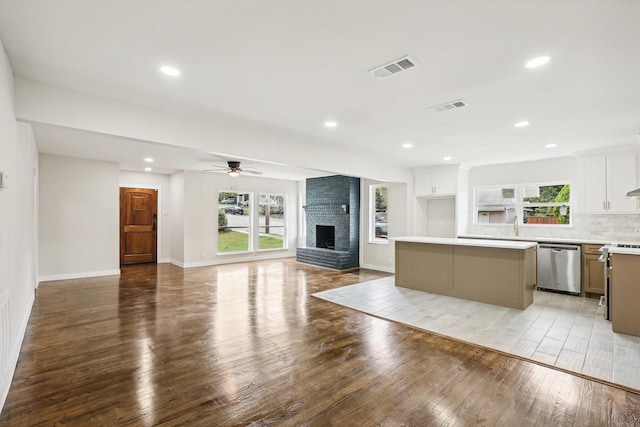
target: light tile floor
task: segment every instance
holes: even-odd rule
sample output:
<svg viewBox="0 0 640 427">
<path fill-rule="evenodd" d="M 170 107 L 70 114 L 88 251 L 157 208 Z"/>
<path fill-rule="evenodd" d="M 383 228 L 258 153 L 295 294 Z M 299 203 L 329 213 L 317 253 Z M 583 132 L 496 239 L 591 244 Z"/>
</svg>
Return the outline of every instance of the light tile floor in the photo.
<svg viewBox="0 0 640 427">
<path fill-rule="evenodd" d="M 312 294 L 319 298 L 387 319 L 520 356 L 640 390 L 640 337 L 612 332 L 611 323 L 603 318 L 603 308 L 598 306 L 598 300 L 541 291 L 534 291 L 534 303 L 525 310 L 518 310 L 403 288 L 394 286 L 394 276 L 384 278 Z"/>
</svg>

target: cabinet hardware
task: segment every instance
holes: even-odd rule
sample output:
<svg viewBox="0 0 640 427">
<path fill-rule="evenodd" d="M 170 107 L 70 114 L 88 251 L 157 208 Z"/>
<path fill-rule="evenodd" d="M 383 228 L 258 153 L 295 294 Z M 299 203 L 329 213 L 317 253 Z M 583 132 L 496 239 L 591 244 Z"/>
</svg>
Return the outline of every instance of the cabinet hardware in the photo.
<svg viewBox="0 0 640 427">
<path fill-rule="evenodd" d="M 607 201 L 607 209 L 610 210 L 611 208 L 611 206 L 610 201 Z"/>
<path fill-rule="evenodd" d="M 606 203 L 607 202 L 603 201 L 603 210 L 606 210 Z"/>
</svg>

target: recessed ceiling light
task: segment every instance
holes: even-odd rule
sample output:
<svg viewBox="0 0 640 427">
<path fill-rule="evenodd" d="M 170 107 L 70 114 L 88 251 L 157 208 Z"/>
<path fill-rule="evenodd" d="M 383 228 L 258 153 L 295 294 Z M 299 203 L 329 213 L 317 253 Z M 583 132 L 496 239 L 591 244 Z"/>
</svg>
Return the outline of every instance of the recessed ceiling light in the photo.
<svg viewBox="0 0 640 427">
<path fill-rule="evenodd" d="M 525 127 L 529 126 L 530 123 L 527 121 L 519 121 L 514 124 L 514 127 L 519 128 Z"/>
<path fill-rule="evenodd" d="M 542 56 L 531 59 L 527 63 L 526 61 L 525 68 L 530 69 L 536 68 L 541 66 L 544 65 L 550 61 L 550 57 L 548 56 Z"/>
<path fill-rule="evenodd" d="M 444 161 L 448 161 L 452 160 L 452 157 L 450 156 L 447 156 L 443 157 L 443 159 Z"/>
<path fill-rule="evenodd" d="M 323 124 L 326 126 L 324 127 L 333 128 L 337 127 L 337 122 L 333 121 L 327 121 Z"/>
<path fill-rule="evenodd" d="M 413 147 L 413 144 L 408 142 L 404 143 L 402 145 L 403 148 L 409 148 Z"/>
<path fill-rule="evenodd" d="M 150 163 L 151 163 L 155 160 L 153 158 L 147 157 L 143 159 L 145 160 L 143 161 Z"/>
<path fill-rule="evenodd" d="M 179 70 L 173 67 L 169 66 L 161 66 L 160 69 L 161 72 L 168 76 L 175 77 L 179 76 L 181 74 Z"/>
<path fill-rule="evenodd" d="M 150 167 L 145 167 L 145 171 L 152 171 L 152 168 Z"/>
<path fill-rule="evenodd" d="M 551 144 L 547 144 L 546 143 L 545 148 L 553 148 L 557 147 L 557 144 L 553 143 L 549 143 Z"/>
</svg>

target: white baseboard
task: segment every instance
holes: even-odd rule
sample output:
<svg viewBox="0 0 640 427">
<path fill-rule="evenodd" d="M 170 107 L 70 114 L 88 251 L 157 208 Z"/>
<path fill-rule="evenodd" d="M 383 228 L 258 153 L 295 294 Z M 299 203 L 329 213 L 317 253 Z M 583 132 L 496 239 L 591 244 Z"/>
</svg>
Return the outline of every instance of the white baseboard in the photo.
<svg viewBox="0 0 640 427">
<path fill-rule="evenodd" d="M 169 262 L 171 264 L 177 266 L 181 268 L 184 268 L 185 263 L 176 260 L 170 259 Z"/>
<path fill-rule="evenodd" d="M 171 259 L 168 258 L 165 258 L 157 260 L 157 262 L 158 264 L 163 263 L 171 263 Z"/>
<path fill-rule="evenodd" d="M 7 398 L 18 361 L 22 344 L 25 336 L 30 316 L 35 298 L 35 293 L 33 293 L 20 325 L 18 333 L 14 342 L 12 343 L 7 366 L 4 367 L 0 367 L 0 373 L 6 368 L 6 373 L 0 379 L 0 413 L 2 410 Z"/>
<path fill-rule="evenodd" d="M 391 266 L 381 266 L 370 264 L 360 264 L 360 268 L 368 269 L 390 273 L 395 273 L 395 268 Z"/>
<path fill-rule="evenodd" d="M 63 280 L 104 276 L 120 275 L 121 273 L 120 269 L 113 270 L 95 271 L 87 272 L 69 273 L 63 274 L 49 275 L 39 276 L 39 282 Z"/>
<path fill-rule="evenodd" d="M 275 259 L 291 258 L 295 256 L 288 252 L 274 251 L 272 254 L 264 253 L 260 255 L 249 258 L 231 258 L 231 257 L 222 259 L 212 260 L 184 263 L 182 268 L 188 268 L 210 266 L 230 264 L 246 262 L 270 260 Z"/>
</svg>

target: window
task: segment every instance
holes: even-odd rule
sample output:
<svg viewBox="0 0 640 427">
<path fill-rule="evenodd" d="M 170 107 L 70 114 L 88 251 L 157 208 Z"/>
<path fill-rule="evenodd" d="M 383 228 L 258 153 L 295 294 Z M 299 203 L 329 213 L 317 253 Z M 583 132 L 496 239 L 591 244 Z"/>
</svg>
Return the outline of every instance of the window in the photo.
<svg viewBox="0 0 640 427">
<path fill-rule="evenodd" d="M 387 210 L 388 206 L 388 188 L 386 184 L 379 185 L 370 185 L 370 225 L 369 240 L 373 242 L 387 243 L 387 222 L 388 214 Z"/>
<path fill-rule="evenodd" d="M 286 239 L 285 198 L 282 194 L 260 193 L 258 210 L 259 220 L 258 250 L 279 249 L 284 249 L 286 246 Z"/>
<path fill-rule="evenodd" d="M 474 223 L 479 225 L 486 224 L 514 224 L 517 220 L 518 224 L 537 225 L 567 225 L 571 223 L 570 183 L 558 183 L 556 184 L 527 184 L 515 186 L 479 187 L 474 189 L 475 211 Z"/>
<path fill-rule="evenodd" d="M 516 216 L 516 199 L 514 187 L 495 187 L 493 188 L 477 188 L 475 193 L 476 207 L 477 214 L 476 219 L 478 224 L 506 224 L 510 223 L 513 224 Z"/>
<path fill-rule="evenodd" d="M 523 189 L 523 224 L 570 224 L 570 188 L 569 184 L 560 184 L 556 185 L 545 185 L 525 186 Z"/>
<path fill-rule="evenodd" d="M 251 248 L 250 194 L 225 191 L 220 191 L 218 197 L 218 253 L 227 253 L 248 252 Z"/>
</svg>

